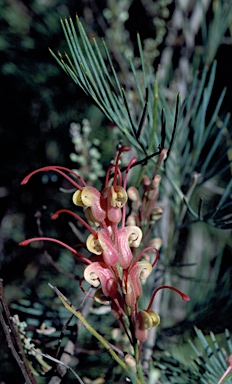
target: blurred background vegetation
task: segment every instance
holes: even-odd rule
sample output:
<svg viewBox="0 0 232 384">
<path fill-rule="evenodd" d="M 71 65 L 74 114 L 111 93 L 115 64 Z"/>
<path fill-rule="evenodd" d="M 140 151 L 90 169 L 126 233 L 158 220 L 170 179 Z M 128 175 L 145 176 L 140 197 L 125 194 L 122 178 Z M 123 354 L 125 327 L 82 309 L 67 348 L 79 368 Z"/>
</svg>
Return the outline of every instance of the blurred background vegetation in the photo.
<svg viewBox="0 0 232 384">
<path fill-rule="evenodd" d="M 214 86 L 207 111 L 208 120 L 213 113 L 223 89 L 228 88 L 220 110 L 222 119 L 231 111 L 232 75 L 231 1 L 202 1 L 96 0 L 33 0 L 29 1 L 11 0 L 0 0 L 0 165 L 0 218 L 1 222 L 0 243 L 0 277 L 4 279 L 5 292 L 12 314 L 18 313 L 21 321 L 26 320 L 31 332 L 45 321 L 57 328 L 54 338 L 55 343 L 68 314 L 57 306 L 57 311 L 50 310 L 55 301 L 47 286 L 48 281 L 62 288 L 62 292 L 75 301 L 81 300 L 82 293 L 79 289 L 78 277 L 82 273 L 69 255 L 61 252 L 56 255 L 56 248 L 49 248 L 55 255 L 56 268 L 44 255 L 38 247 L 25 249 L 18 246 L 18 242 L 41 232 L 57 237 L 69 243 L 74 238 L 67 221 L 61 219 L 56 223 L 50 222 L 50 214 L 61 207 L 70 208 L 70 197 L 58 191 L 63 180 L 53 174 L 35 176 L 28 185 L 21 187 L 20 183 L 25 175 L 36 168 L 51 164 L 74 167 L 70 154 L 75 151 L 69 124 L 76 121 L 83 128 L 83 119 L 88 119 L 91 129 L 89 140 L 100 139 L 96 145 L 101 153 L 102 165 L 106 168 L 114 154 L 115 148 L 122 136 L 119 131 L 92 103 L 89 97 L 67 77 L 57 64 L 48 49 L 64 52 L 67 48 L 60 23 L 60 18 L 79 16 L 89 36 L 104 37 L 109 48 L 121 83 L 131 85 L 124 57 L 132 57 L 135 67 L 139 66 L 139 54 L 136 35 L 138 31 L 143 45 L 145 61 L 156 69 L 160 63 L 159 80 L 167 99 L 171 104 L 180 90 L 183 100 L 187 95 L 196 70 L 201 73 L 205 65 L 210 67 L 215 59 L 217 64 Z M 194 276 L 196 287 L 201 279 L 210 284 L 198 293 L 199 300 L 194 299 L 190 313 L 176 314 L 166 322 L 158 338 L 156 353 L 162 364 L 166 364 L 165 355 L 159 356 L 160 351 L 169 352 L 179 362 L 181 351 L 176 351 L 175 336 L 186 332 L 185 339 L 193 334 L 193 324 L 205 332 L 213 331 L 221 335 L 226 327 L 232 332 L 231 289 L 231 229 L 217 229 L 200 225 L 191 230 L 191 240 L 199 252 L 203 251 L 207 262 L 201 264 L 201 276 Z M 88 334 L 84 334 L 76 351 L 79 359 L 80 376 L 98 377 L 98 361 L 95 354 L 99 347 Z M 9 353 L 4 335 L 0 332 L 0 382 L 10 384 L 19 370 Z M 221 151 L 229 151 L 231 144 L 231 122 L 227 124 L 228 133 Z M 116 369 L 112 378 L 106 369 L 106 383 L 120 382 Z M 176 252 L 185 247 L 185 239 L 190 236 L 183 231 Z M 115 320 L 104 316 L 105 329 L 108 334 Z M 110 363 L 107 353 L 101 353 L 101 363 L 103 367 Z M 101 315 L 90 315 L 90 321 L 102 320 Z M 178 256 L 173 269 L 178 281 Z M 75 379 L 71 375 L 62 381 L 72 383 Z M 225 182 L 231 178 L 231 168 L 226 174 Z M 200 239 L 208 244 L 199 244 L 197 233 L 201 233 Z M 58 273 L 57 265 L 65 271 L 67 275 Z M 51 338 L 47 342 L 47 348 L 53 348 Z M 221 17 L 217 18 L 217 10 L 222 7 Z M 23 378 L 16 383 L 23 383 Z"/>
</svg>

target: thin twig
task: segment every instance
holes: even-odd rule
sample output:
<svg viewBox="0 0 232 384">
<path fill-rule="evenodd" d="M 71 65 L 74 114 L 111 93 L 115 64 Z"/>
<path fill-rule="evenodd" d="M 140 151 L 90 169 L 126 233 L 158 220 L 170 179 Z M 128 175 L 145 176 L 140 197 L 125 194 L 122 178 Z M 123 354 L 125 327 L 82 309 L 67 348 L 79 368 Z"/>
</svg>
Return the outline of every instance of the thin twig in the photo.
<svg viewBox="0 0 232 384">
<path fill-rule="evenodd" d="M 30 369 L 23 349 L 19 335 L 14 325 L 6 300 L 3 285 L 3 281 L 4 280 L 0 279 L 0 300 L 6 320 L 2 314 L 0 314 L 0 321 L 2 325 L 6 338 L 9 347 L 17 363 L 20 368 L 24 378 L 27 384 L 36 384 L 36 381 Z"/>
<path fill-rule="evenodd" d="M 44 250 L 42 257 L 43 256 L 42 262 L 43 261 L 44 261 L 50 265 L 58 272 L 64 276 L 71 280 L 77 280 L 77 276 L 75 274 L 71 273 L 70 273 L 66 271 L 61 267 L 60 267 L 58 263 L 57 263 L 53 260 L 51 255 L 46 251 L 48 250 Z"/>
<path fill-rule="evenodd" d="M 36 348 L 32 347 L 31 350 L 37 354 L 38 354 L 64 367 L 72 372 L 74 376 L 78 379 L 81 384 L 85 384 L 75 371 L 69 366 L 61 361 L 56 359 L 51 356 L 47 354 L 44 354 L 37 350 Z M 50 382 L 51 384 L 51 381 Z"/>
</svg>

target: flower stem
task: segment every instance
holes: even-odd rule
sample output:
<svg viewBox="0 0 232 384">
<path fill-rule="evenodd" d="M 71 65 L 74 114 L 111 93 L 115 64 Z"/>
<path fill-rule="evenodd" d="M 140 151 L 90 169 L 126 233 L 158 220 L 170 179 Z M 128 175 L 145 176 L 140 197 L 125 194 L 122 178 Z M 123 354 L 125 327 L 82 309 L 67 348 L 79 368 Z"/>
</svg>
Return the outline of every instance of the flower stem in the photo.
<svg viewBox="0 0 232 384">
<path fill-rule="evenodd" d="M 146 384 L 145 381 L 145 380 L 141 365 L 140 364 L 140 352 L 141 352 L 138 344 L 136 340 L 136 343 L 134 345 L 134 351 L 136 363 L 136 365 L 138 376 L 142 384 Z"/>
<path fill-rule="evenodd" d="M 52 288 L 67 310 L 68 310 L 81 321 L 84 326 L 93 336 L 97 338 L 100 342 L 109 352 L 113 358 L 127 373 L 133 381 L 132 382 L 136 384 L 145 384 L 142 381 L 133 375 L 133 373 L 123 360 L 121 360 L 104 337 L 99 334 L 87 321 L 78 309 L 77 311 L 73 306 L 68 300 L 57 288 L 53 286 L 49 283 L 48 285 Z"/>
</svg>

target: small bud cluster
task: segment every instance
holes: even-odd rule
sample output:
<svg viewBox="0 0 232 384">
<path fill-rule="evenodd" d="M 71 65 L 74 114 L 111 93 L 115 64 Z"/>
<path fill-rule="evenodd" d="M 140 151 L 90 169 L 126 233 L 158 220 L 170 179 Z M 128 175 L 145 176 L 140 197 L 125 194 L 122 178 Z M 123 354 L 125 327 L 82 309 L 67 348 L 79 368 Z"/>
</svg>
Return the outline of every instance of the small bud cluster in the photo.
<svg viewBox="0 0 232 384">
<path fill-rule="evenodd" d="M 127 218 L 128 222 L 133 222 L 140 227 L 143 228 L 148 226 L 148 230 L 155 222 L 161 218 L 163 211 L 158 202 L 159 192 L 159 188 L 161 180 L 161 176 L 157 174 L 158 169 L 162 164 L 166 156 L 166 151 L 164 148 L 161 152 L 159 160 L 153 176 L 151 181 L 147 175 L 144 176 L 142 182 L 143 190 L 141 196 L 138 189 L 132 186 L 128 189 L 128 196 L 131 202 L 132 210 L 132 214 Z"/>
<path fill-rule="evenodd" d="M 100 163 L 101 154 L 98 148 L 99 148 L 100 142 L 97 138 L 91 139 L 92 128 L 88 119 L 83 119 L 82 125 L 74 122 L 71 123 L 69 131 L 74 148 L 75 152 L 70 153 L 70 159 L 75 163 L 78 170 L 80 176 L 89 178 L 86 180 L 91 183 L 95 182 L 99 177 L 104 177 L 104 171 L 101 162 Z"/>
</svg>

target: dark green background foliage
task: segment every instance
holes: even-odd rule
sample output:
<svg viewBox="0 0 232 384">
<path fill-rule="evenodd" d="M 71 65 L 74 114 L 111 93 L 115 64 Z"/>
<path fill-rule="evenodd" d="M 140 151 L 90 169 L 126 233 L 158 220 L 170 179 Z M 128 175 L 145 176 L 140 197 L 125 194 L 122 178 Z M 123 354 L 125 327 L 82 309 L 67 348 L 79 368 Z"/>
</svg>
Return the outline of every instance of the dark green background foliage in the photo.
<svg viewBox="0 0 232 384">
<path fill-rule="evenodd" d="M 115 15 L 109 1 L 79 0 L 48 0 L 40 1 L 0 0 L 0 208 L 1 231 L 0 236 L 0 277 L 3 278 L 11 313 L 18 313 L 21 320 L 27 321 L 30 335 L 42 340 L 34 331 L 44 321 L 57 329 L 56 333 L 45 341 L 46 352 L 53 354 L 63 323 L 68 318 L 67 311 L 60 308 L 47 284 L 49 281 L 58 287 L 77 305 L 83 296 L 79 286 L 82 269 L 68 253 L 50 245 L 46 248 L 66 274 L 61 274 L 53 267 L 40 247 L 19 248 L 18 243 L 25 238 L 37 236 L 41 232 L 71 244 L 75 243 L 75 238 L 65 218 L 52 223 L 49 216 L 57 209 L 71 207 L 69 194 L 62 194 L 58 188 L 66 186 L 62 178 L 50 173 L 45 178 L 40 174 L 33 177 L 27 186 L 19 185 L 25 175 L 36 168 L 55 164 L 73 168 L 69 155 L 74 151 L 69 132 L 70 123 L 74 121 L 80 123 L 87 116 L 93 129 L 93 136 L 100 139 L 103 165 L 105 169 L 114 155 L 118 140 L 124 138 L 93 104 L 89 97 L 66 76 L 48 50 L 65 52 L 67 47 L 60 23 L 60 18 L 79 16 L 88 35 L 104 37 L 121 84 L 127 87 L 130 83 L 128 76 L 128 67 L 122 55 L 129 50 L 137 69 L 141 69 L 138 60 L 139 54 L 136 35 L 139 31 L 147 62 L 156 69 L 167 46 L 167 38 L 176 8 L 175 2 L 135 0 L 125 2 L 120 15 Z M 204 231 L 206 242 L 204 257 L 209 263 L 200 268 L 201 275 L 194 276 L 188 271 L 186 281 L 195 283 L 196 290 L 189 313 L 185 313 L 184 319 L 180 322 L 174 318 L 169 319 L 158 336 L 155 360 L 175 370 L 176 359 L 184 364 L 185 349 L 181 356 L 175 356 L 175 347 L 180 341 L 180 335 L 184 334 L 184 341 L 189 337 L 194 338 L 193 325 L 207 332 L 223 333 L 226 327 L 231 331 L 231 283 L 229 278 L 231 270 L 231 229 L 224 230 L 199 225 L 196 232 L 189 228 L 193 218 L 188 218 L 184 226 L 178 229 L 177 243 L 168 270 L 177 280 L 183 278 L 180 268 L 186 248 L 186 238 L 197 242 L 197 233 Z M 222 120 L 231 112 L 232 98 L 232 58 L 231 23 L 224 17 L 226 28 L 224 32 L 219 19 L 215 25 L 214 7 L 227 1 L 212 1 L 194 39 L 194 46 L 186 50 L 185 37 L 191 15 L 191 8 L 184 16 L 185 24 L 175 29 L 176 37 L 172 43 L 173 55 L 163 82 L 164 96 L 172 100 L 179 90 L 176 79 L 181 58 L 185 57 L 191 65 L 191 75 L 197 68 L 201 79 L 205 63 L 211 68 L 213 60 L 217 60 L 215 80 L 206 116 L 207 125 L 215 109 L 223 89 L 228 88 L 220 109 L 220 116 Z M 98 377 L 103 371 L 107 383 L 119 383 L 122 377 L 121 372 L 110 360 L 106 352 L 99 353 L 100 345 L 90 336 L 84 332 L 80 334 L 76 353 L 79 364 L 76 368 L 80 376 Z M 10 355 L 3 335 L 0 331 L 0 382 L 11 383 L 20 373 L 15 361 Z M 231 121 L 228 117 L 227 132 L 210 162 L 211 169 L 221 157 L 226 167 L 228 163 L 227 149 L 231 147 Z M 110 341 L 112 327 L 116 326 L 114 319 L 108 314 L 103 317 L 90 314 L 90 320 L 97 329 L 104 323 L 104 333 Z M 200 173 L 204 158 L 214 143 L 217 134 L 212 133 L 201 154 L 195 168 Z M 231 166 L 216 179 L 225 186 L 231 178 Z M 219 198 L 210 193 L 208 203 L 209 210 L 217 204 Z M 183 364 L 183 372 L 187 372 L 194 382 L 199 372 L 189 373 L 189 367 Z M 201 191 L 200 186 L 192 202 L 196 211 Z M 231 197 L 222 216 L 231 212 Z M 71 374 L 63 382 L 77 382 Z M 187 172 L 182 190 L 190 183 Z M 166 355 L 167 350 L 175 357 L 170 362 Z M 220 36 L 221 40 L 217 42 L 212 30 Z M 38 383 L 48 383 L 47 379 L 38 379 Z M 67 335 L 72 332 L 72 322 L 68 328 Z M 190 125 L 188 138 L 191 143 L 191 129 Z M 187 89 L 191 86 L 186 79 Z M 16 382 L 23 383 L 23 377 Z M 216 165 L 214 172 L 217 178 Z"/>
</svg>

